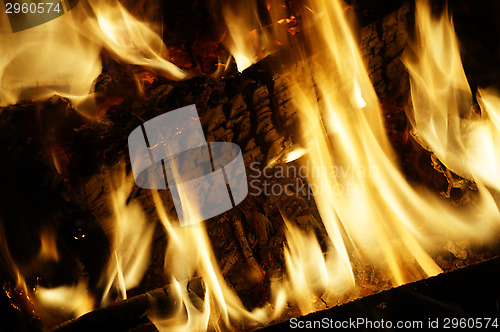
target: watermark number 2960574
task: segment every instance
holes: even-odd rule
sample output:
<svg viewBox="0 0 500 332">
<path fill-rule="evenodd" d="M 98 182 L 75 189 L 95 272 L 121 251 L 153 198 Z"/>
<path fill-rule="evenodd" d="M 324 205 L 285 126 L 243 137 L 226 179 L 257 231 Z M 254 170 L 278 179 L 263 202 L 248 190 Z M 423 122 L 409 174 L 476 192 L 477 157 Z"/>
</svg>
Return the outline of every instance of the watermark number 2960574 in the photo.
<svg viewBox="0 0 500 332">
<path fill-rule="evenodd" d="M 77 5 L 78 0 L 5 0 L 4 13 L 8 16 L 12 30 L 14 33 L 26 30 L 43 24 L 53 20 L 63 15 Z"/>
<path fill-rule="evenodd" d="M 5 13 L 10 14 L 15 14 L 22 13 L 26 14 L 29 13 L 33 14 L 37 13 L 41 14 L 46 13 L 50 13 L 54 12 L 57 13 L 61 13 L 63 10 L 60 2 L 55 3 L 49 2 L 42 2 L 38 3 L 32 2 L 5 2 Z"/>
</svg>

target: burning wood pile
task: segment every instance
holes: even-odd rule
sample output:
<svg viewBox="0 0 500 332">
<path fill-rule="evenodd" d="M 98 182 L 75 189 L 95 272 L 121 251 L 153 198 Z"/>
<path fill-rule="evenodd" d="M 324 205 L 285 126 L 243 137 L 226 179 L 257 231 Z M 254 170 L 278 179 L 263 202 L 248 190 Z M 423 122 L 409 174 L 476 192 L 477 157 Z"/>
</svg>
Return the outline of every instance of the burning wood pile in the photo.
<svg viewBox="0 0 500 332">
<path fill-rule="evenodd" d="M 345 3 L 339 0 L 214 2 L 170 5 L 167 1 L 94 1 L 64 2 L 64 12 L 50 20 L 25 25 L 31 6 L 6 5 L 1 21 L 0 85 L 0 168 L 5 177 L 0 188 L 3 304 L 12 317 L 9 327 L 42 330 L 201 330 L 251 330 L 335 306 L 495 257 L 499 254 L 500 124 L 499 70 L 484 74 L 472 51 L 465 56 L 476 72 L 465 76 L 458 39 L 447 7 L 421 0 L 414 3 L 389 1 L 379 6 L 363 1 Z M 166 157 L 157 164 L 169 185 L 161 188 L 139 178 L 131 133 L 144 133 L 146 159 L 161 154 L 193 128 L 177 124 L 173 134 L 150 140 L 148 122 L 173 113 L 188 115 L 201 129 L 209 152 L 209 173 L 223 172 L 232 207 L 207 219 L 196 195 L 183 185 L 182 173 L 194 170 L 201 162 L 196 158 L 185 164 Z M 229 142 L 240 148 L 246 179 L 241 201 L 231 175 L 216 166 L 214 142 Z M 487 26 L 491 44 L 476 54 L 499 53 L 500 30 L 494 19 Z M 210 198 L 220 205 L 224 196 L 213 186 L 207 190 Z M 499 9 L 486 0 L 484 8 Z"/>
</svg>

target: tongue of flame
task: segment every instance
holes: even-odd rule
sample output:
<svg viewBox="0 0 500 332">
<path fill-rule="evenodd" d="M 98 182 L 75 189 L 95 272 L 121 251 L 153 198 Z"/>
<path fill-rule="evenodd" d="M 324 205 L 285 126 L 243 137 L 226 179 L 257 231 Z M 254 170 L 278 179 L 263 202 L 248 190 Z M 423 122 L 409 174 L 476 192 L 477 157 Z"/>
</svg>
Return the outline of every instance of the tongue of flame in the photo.
<svg viewBox="0 0 500 332">
<path fill-rule="evenodd" d="M 228 31 L 230 35 L 225 44 L 233 56 L 240 72 L 273 52 L 277 50 L 277 46 L 281 44 L 285 44 L 287 38 L 285 26 L 278 24 L 285 20 L 286 14 L 282 2 L 277 0 L 270 0 L 267 4 L 267 9 L 266 13 L 269 14 L 269 19 L 270 23 L 265 23 L 260 15 L 263 11 L 258 8 L 259 1 L 247 1 L 237 2 L 235 6 L 226 5 L 224 9 L 224 15 Z"/>
<path fill-rule="evenodd" d="M 499 95 L 491 90 L 480 90 L 479 95 L 481 114 L 477 114 L 473 109 L 472 94 L 460 58 L 459 47 L 452 24 L 445 13 L 439 18 L 431 18 L 430 8 L 419 3 L 417 10 L 418 38 L 415 48 L 419 58 L 415 60 L 408 57 L 406 63 L 411 75 L 411 84 L 413 111 L 408 114 L 420 140 L 432 150 L 436 155 L 449 169 L 462 176 L 499 190 L 500 186 L 500 141 L 499 114 L 500 110 Z"/>
<path fill-rule="evenodd" d="M 102 69 L 100 54 L 102 48 L 107 49 L 121 60 L 153 69 L 162 74 L 177 79 L 184 78 L 187 74 L 165 59 L 168 54 L 161 38 L 146 24 L 138 20 L 125 10 L 117 0 L 107 0 L 105 1 L 89 1 L 89 7 L 81 3 L 64 15 L 44 24 L 16 33 L 11 33 L 6 13 L 0 13 L 0 42 L 4 51 L 0 54 L 0 106 L 14 104 L 22 100 L 35 100 L 46 99 L 54 94 L 70 98 L 78 106 L 92 91 L 94 82 Z"/>
<path fill-rule="evenodd" d="M 139 203 L 133 200 L 128 203 L 128 198 L 134 185 L 133 178 L 123 176 L 119 181 L 116 189 L 111 192 L 111 200 L 113 211 L 113 216 L 109 227 L 112 234 L 112 254 L 106 270 L 101 279 L 101 283 L 104 287 L 104 292 L 102 301 L 105 303 L 112 301 L 110 294 L 111 287 L 114 286 L 122 298 L 126 300 L 127 296 L 126 290 L 138 286 L 148 266 L 150 249 L 154 228 L 154 224 L 148 224 L 146 217 Z M 114 184 L 109 187 L 114 188 Z"/>
</svg>

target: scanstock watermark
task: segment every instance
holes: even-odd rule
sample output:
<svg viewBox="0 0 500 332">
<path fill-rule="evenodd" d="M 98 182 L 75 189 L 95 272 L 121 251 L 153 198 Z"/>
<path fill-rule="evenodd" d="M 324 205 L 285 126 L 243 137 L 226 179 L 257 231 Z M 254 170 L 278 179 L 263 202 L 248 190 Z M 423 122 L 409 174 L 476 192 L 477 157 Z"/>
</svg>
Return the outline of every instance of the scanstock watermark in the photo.
<svg viewBox="0 0 500 332">
<path fill-rule="evenodd" d="M 424 325 L 424 321 L 418 320 L 404 320 L 394 321 L 381 319 L 379 320 L 371 320 L 367 318 L 351 318 L 344 320 L 336 320 L 325 317 L 320 320 L 309 320 L 296 318 L 292 318 L 289 322 L 289 327 L 292 329 L 353 329 L 369 330 L 398 329 L 422 329 L 429 326 Z"/>
<path fill-rule="evenodd" d="M 289 322 L 289 329 L 326 329 L 330 330 L 335 329 L 377 330 L 406 329 L 414 330 L 419 329 L 424 329 L 428 330 L 433 329 L 498 329 L 499 325 L 498 318 L 494 317 L 431 317 L 421 320 L 387 320 L 383 319 L 377 320 L 372 320 L 368 318 L 361 317 L 338 320 L 326 317 L 320 319 L 292 318 Z"/>
<path fill-rule="evenodd" d="M 338 195 L 357 196 L 365 195 L 366 190 L 365 183 L 365 179 L 377 177 L 378 173 L 378 168 L 374 166 L 367 167 L 363 166 L 345 166 L 333 165 L 328 167 L 314 165 L 307 160 L 299 165 L 294 163 L 290 164 L 277 164 L 273 166 L 263 166 L 258 162 L 251 163 L 249 166 L 249 191 L 250 195 L 279 196 L 283 195 L 290 196 L 301 196 L 311 200 L 315 195 L 321 196 L 326 189 Z M 311 183 L 306 180 L 324 177 L 334 180 L 332 183 Z"/>
<path fill-rule="evenodd" d="M 129 151 L 132 169 L 136 184 L 140 187 L 148 189 L 169 189 L 172 197 L 181 226 L 187 226 L 214 217 L 231 209 L 245 199 L 248 193 L 248 186 L 245 168 L 241 150 L 236 144 L 224 142 L 211 142 L 207 144 L 195 105 L 190 105 L 158 116 L 142 124 L 131 132 L 128 139 Z"/>
<path fill-rule="evenodd" d="M 51 21 L 63 15 L 72 9 L 78 4 L 79 0 L 5 0 L 5 12 L 8 16 L 11 28 L 14 33 L 29 29 Z"/>
</svg>

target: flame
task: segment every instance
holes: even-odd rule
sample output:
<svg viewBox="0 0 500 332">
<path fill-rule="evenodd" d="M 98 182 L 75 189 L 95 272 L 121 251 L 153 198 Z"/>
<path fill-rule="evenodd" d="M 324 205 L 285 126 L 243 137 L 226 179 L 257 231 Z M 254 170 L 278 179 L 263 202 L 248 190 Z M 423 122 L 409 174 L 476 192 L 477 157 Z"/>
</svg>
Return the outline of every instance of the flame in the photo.
<svg viewBox="0 0 500 332">
<path fill-rule="evenodd" d="M 91 91 L 93 82 L 101 72 L 100 53 L 99 46 L 89 42 L 87 38 L 72 28 L 73 12 L 69 13 L 51 21 L 33 28 L 15 33 L 11 32 L 8 23 L 7 13 L 1 12 L 2 29 L 0 35 L 0 41 L 3 50 L 0 56 L 0 106 L 14 104 L 22 100 L 34 100 L 47 99 L 54 94 L 69 97 L 82 97 L 88 95 Z"/>
<path fill-rule="evenodd" d="M 101 49 L 106 49 L 123 61 L 153 69 L 160 74 L 177 79 L 184 78 L 187 74 L 166 59 L 168 55 L 162 39 L 147 24 L 136 19 L 116 0 L 89 1 L 88 5 L 81 2 L 69 12 L 51 21 L 23 31 L 12 33 L 8 23 L 7 14 L 1 12 L 0 41 L 4 50 L 0 56 L 0 106 L 6 106 L 24 100 L 40 100 L 47 99 L 54 94 L 70 98 L 75 107 L 89 105 L 89 99 L 91 105 L 94 82 L 102 70 L 100 55 Z M 83 110 L 95 114 L 95 108 Z"/>
<path fill-rule="evenodd" d="M 293 218 L 283 216 L 286 236 L 285 257 L 287 271 L 285 276 L 278 276 L 271 282 L 272 296 L 268 304 L 251 312 L 244 308 L 236 295 L 227 285 L 217 266 L 204 224 L 198 224 L 183 228 L 175 227 L 169 220 L 158 192 L 153 195 L 158 214 L 168 233 L 169 243 L 166 254 L 165 272 L 173 280 L 170 288 L 179 306 L 170 318 L 150 317 L 159 330 L 172 328 L 184 330 L 231 327 L 234 320 L 253 324 L 278 318 L 290 305 L 296 305 L 303 315 L 324 307 L 323 300 L 330 306 L 358 285 L 353 257 L 392 277 L 392 285 L 399 285 L 443 272 L 428 252 L 437 248 L 456 248 L 453 241 L 490 241 L 500 222 L 499 211 L 492 196 L 483 184 L 478 183 L 478 195 L 470 206 L 458 210 L 438 196 L 408 183 L 399 167 L 396 157 L 385 132 L 382 110 L 366 70 L 352 29 L 341 1 L 312 0 L 307 3 L 304 23 L 305 44 L 289 45 L 290 52 L 296 55 L 297 65 L 281 75 L 287 79 L 289 97 L 295 106 L 302 129 L 301 148 L 285 157 L 285 162 L 297 160 L 308 167 L 307 179 L 314 193 L 314 199 L 329 238 L 324 252 L 315 234 L 304 231 L 293 225 Z M 259 57 L 259 48 L 241 38 L 239 47 L 230 47 L 240 70 Z M 481 104 L 496 129 L 499 119 L 497 106 L 500 99 L 489 91 L 481 91 Z M 234 41 L 250 32 L 256 39 L 263 28 L 250 19 L 242 25 L 246 32 L 229 29 Z M 202 296 L 190 294 L 187 280 L 201 278 L 205 291 Z M 198 207 L 190 204 L 189 193 L 181 193 L 184 206 L 195 217 Z M 246 9 L 248 15 L 255 19 L 254 11 Z M 443 136 L 443 132 L 435 130 L 433 136 Z M 444 55 L 453 57 L 454 49 Z M 440 74 L 429 69 L 428 74 Z M 454 99 L 445 93 L 446 100 Z M 428 112 L 439 112 L 430 107 Z M 226 17 L 233 15 L 229 10 Z M 434 84 L 436 90 L 441 84 Z"/>
<path fill-rule="evenodd" d="M 286 30 L 280 24 L 286 23 L 286 14 L 283 4 L 278 0 L 271 0 L 267 5 L 271 23 L 265 24 L 259 14 L 258 1 L 242 1 L 233 6 L 229 4 L 224 7 L 223 13 L 230 37 L 225 41 L 225 45 L 233 56 L 237 65 L 238 71 L 242 71 L 273 52 L 277 50 L 277 46 L 286 43 Z"/>
<path fill-rule="evenodd" d="M 95 20 L 90 21 L 93 31 L 95 31 L 97 42 L 102 42 L 102 45 L 113 52 L 122 60 L 128 63 L 139 65 L 149 68 L 154 69 L 161 74 L 177 79 L 185 78 L 186 73 L 170 62 L 165 59 L 168 55 L 167 49 L 159 35 L 149 28 L 147 24 L 136 19 L 117 1 L 98 1 L 89 1 L 97 19 L 97 26 Z"/>
<path fill-rule="evenodd" d="M 289 163 L 300 158 L 308 152 L 305 149 L 301 148 L 295 148 L 287 153 L 285 157 L 285 163 Z"/>
<path fill-rule="evenodd" d="M 109 299 L 111 287 L 114 285 L 123 299 L 127 298 L 127 290 L 137 286 L 140 282 L 148 266 L 150 250 L 154 229 L 154 224 L 148 222 L 143 210 L 139 203 L 135 200 L 128 201 L 132 189 L 134 185 L 133 177 L 126 177 L 123 170 L 122 176 L 118 181 L 117 187 L 113 184 L 109 184 L 112 189 L 110 198 L 112 206 L 113 216 L 108 227 L 110 231 L 112 239 L 112 253 L 110 261 L 106 270 L 101 279 L 101 284 L 105 284 L 105 290 L 102 302 L 107 303 Z"/>
<path fill-rule="evenodd" d="M 94 308 L 94 302 L 92 298 L 88 293 L 87 286 L 83 281 L 74 286 L 62 286 L 48 289 L 40 286 L 37 290 L 38 305 L 45 310 L 53 308 L 63 313 L 67 313 L 77 317 L 82 315 L 90 311 Z M 50 316 L 50 313 L 46 314 Z"/>
<path fill-rule="evenodd" d="M 322 302 L 318 300 L 323 296 L 325 292 L 332 294 L 341 294 L 345 292 L 354 285 L 350 271 L 346 270 L 344 265 L 339 255 L 331 248 L 325 256 L 314 233 L 308 233 L 301 231 L 298 227 L 294 226 L 285 218 L 287 245 L 284 252 L 288 278 L 273 286 L 278 287 L 273 291 L 280 293 L 282 289 L 288 294 L 289 300 L 296 301 L 303 315 L 322 308 Z"/>
<path fill-rule="evenodd" d="M 40 258 L 43 259 L 58 261 L 59 259 L 59 254 L 57 249 L 56 236 L 55 232 L 49 229 L 42 229 L 41 234 L 41 247 L 39 255 Z"/>
<path fill-rule="evenodd" d="M 151 320 L 159 330 L 171 330 L 182 331 L 205 330 L 209 327 L 231 326 L 231 319 L 247 320 L 253 322 L 263 320 L 266 316 L 264 311 L 258 309 L 251 312 L 246 309 L 236 294 L 226 283 L 219 268 L 205 227 L 203 223 L 196 224 L 184 227 L 179 227 L 171 223 L 164 208 L 164 204 L 158 192 L 152 191 L 158 215 L 164 226 L 168 236 L 168 243 L 165 259 L 165 273 L 173 278 L 169 290 L 178 300 L 173 302 L 179 304 L 174 313 L 171 317 L 150 316 Z M 189 291 L 188 282 L 195 276 L 201 276 L 205 291 L 202 297 Z M 197 206 L 189 206 L 189 199 L 185 200 L 188 194 L 180 191 L 181 201 L 185 202 L 186 220 L 190 218 L 199 219 L 196 215 Z"/>
<path fill-rule="evenodd" d="M 418 54 L 417 59 L 407 57 L 405 62 L 411 76 L 411 86 L 413 110 L 408 112 L 418 138 L 424 144 L 451 170 L 464 177 L 498 190 L 500 186 L 500 136 L 498 116 L 500 109 L 498 93 L 489 89 L 479 91 L 481 114 L 474 112 L 471 91 L 461 61 L 458 43 L 452 21 L 445 12 L 438 18 L 432 18 L 429 5 L 425 1 L 421 1 L 416 8 L 416 17 L 418 28 L 414 51 Z"/>
<path fill-rule="evenodd" d="M 48 266 L 43 264 L 49 261 L 58 262 L 62 254 L 57 247 L 57 235 L 55 229 L 47 227 L 42 228 L 40 235 L 40 252 L 28 262 L 18 263 L 12 257 L 4 237 L 5 233 L 0 228 L 1 251 L 2 259 L 16 283 L 15 288 L 3 286 L 6 292 L 12 299 L 13 305 L 21 308 L 24 312 L 31 311 L 48 327 L 56 325 L 62 321 L 77 317 L 91 311 L 99 304 L 106 304 L 113 300 L 112 296 L 111 287 L 115 286 L 121 298 L 127 298 L 127 290 L 137 286 L 142 279 L 149 262 L 149 253 L 155 224 L 148 223 L 142 208 L 135 199 L 129 199 L 134 183 L 133 177 L 127 177 L 123 168 L 120 178 L 110 180 L 109 186 L 111 205 L 113 214 L 106 226 L 112 235 L 111 258 L 101 277 L 101 287 L 104 291 L 102 298 L 98 301 L 88 288 L 86 275 L 79 275 L 76 283 L 49 288 L 38 285 L 29 284 L 25 281 L 43 268 Z"/>
</svg>

